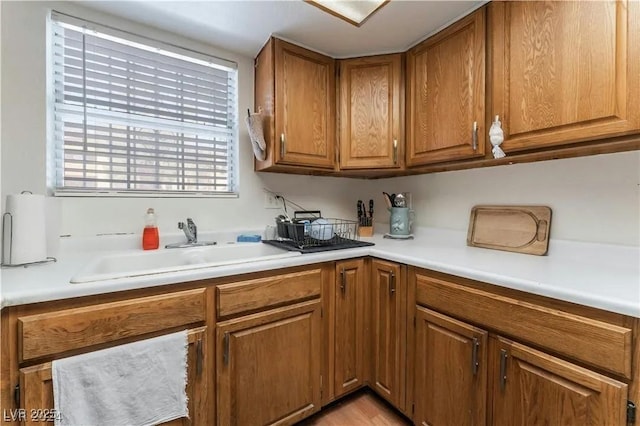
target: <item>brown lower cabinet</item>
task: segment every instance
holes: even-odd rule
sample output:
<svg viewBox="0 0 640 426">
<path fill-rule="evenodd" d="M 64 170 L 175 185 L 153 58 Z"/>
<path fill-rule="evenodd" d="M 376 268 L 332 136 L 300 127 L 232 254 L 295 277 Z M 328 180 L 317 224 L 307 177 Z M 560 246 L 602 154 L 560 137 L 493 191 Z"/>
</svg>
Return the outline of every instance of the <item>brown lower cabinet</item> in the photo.
<svg viewBox="0 0 640 426">
<path fill-rule="evenodd" d="M 0 399 L 4 415 L 0 418 L 1 425 L 21 423 L 10 415 L 53 408 L 51 361 L 60 358 L 185 329 L 189 330 L 188 371 L 189 419 L 177 419 L 170 425 L 291 425 L 309 416 L 326 404 L 366 385 L 417 424 L 435 426 L 481 425 L 512 426 L 563 425 L 625 426 L 628 400 L 638 403 L 640 396 L 640 323 L 639 319 L 374 258 L 360 258 L 181 284 L 166 288 L 145 289 L 4 308 L 1 323 Z"/>
<path fill-rule="evenodd" d="M 321 409 L 321 303 L 318 299 L 219 323 L 217 329 L 217 380 L 218 410 L 217 417 L 219 426 L 236 425 L 271 425 L 292 424 Z"/>
<path fill-rule="evenodd" d="M 489 332 L 418 305 L 416 315 L 414 394 L 415 398 L 414 424 L 429 426 L 467 425 L 523 426 L 542 425 L 582 426 L 587 425 L 624 425 L 628 392 L 626 384 L 542 352 L 499 336 L 488 338 Z M 491 385 L 487 385 L 487 372 L 491 378 Z M 492 406 L 487 410 L 488 403 Z"/>
<path fill-rule="evenodd" d="M 369 284 L 371 293 L 370 303 L 372 311 L 371 318 L 372 341 L 373 345 L 371 349 L 372 367 L 370 387 L 402 412 L 405 408 L 406 336 L 406 283 L 403 279 L 402 269 L 399 264 L 375 259 L 371 263 L 371 276 Z"/>
<path fill-rule="evenodd" d="M 414 389 L 415 407 L 414 420 L 416 424 L 428 426 L 469 425 L 484 425 L 486 416 L 487 354 L 488 332 L 470 325 L 422 307 L 417 307 L 416 318 Z"/>
<path fill-rule="evenodd" d="M 205 378 L 210 372 L 203 358 L 207 348 L 207 335 L 206 326 L 188 331 L 188 356 L 187 387 L 188 407 L 189 417 L 182 418 L 161 424 L 165 426 L 195 426 L 207 424 L 209 408 L 207 404 L 207 387 Z M 19 373 L 20 381 L 20 396 L 21 406 L 24 410 L 24 425 L 34 425 L 53 422 L 53 410 L 54 406 L 52 372 L 51 361 L 33 366 L 22 368 Z M 42 412 L 42 416 L 34 414 Z"/>
<path fill-rule="evenodd" d="M 330 295 L 332 303 L 333 315 L 329 314 L 333 323 L 329 326 L 333 331 L 329 349 L 333 368 L 333 385 L 330 396 L 333 400 L 364 385 L 365 381 L 364 363 L 365 349 L 365 266 L 364 259 L 336 262 L 336 279 Z"/>
<path fill-rule="evenodd" d="M 633 360 L 632 340 L 637 345 L 638 321 L 619 315 L 530 295 L 473 281 L 409 267 L 409 285 L 415 289 L 415 316 L 413 369 L 413 399 L 415 424 L 434 426 L 462 425 L 529 426 L 557 425 L 570 426 L 597 425 L 601 426 L 626 425 L 627 400 L 638 400 L 638 359 Z"/>
<path fill-rule="evenodd" d="M 498 426 L 558 425 L 569 426 L 598 425 L 622 425 L 626 424 L 627 385 L 623 383 L 557 358 L 526 346 L 501 337 L 496 336 L 491 338 L 491 350 L 493 385 L 491 392 L 493 403 L 493 418 L 491 424 Z"/>
</svg>

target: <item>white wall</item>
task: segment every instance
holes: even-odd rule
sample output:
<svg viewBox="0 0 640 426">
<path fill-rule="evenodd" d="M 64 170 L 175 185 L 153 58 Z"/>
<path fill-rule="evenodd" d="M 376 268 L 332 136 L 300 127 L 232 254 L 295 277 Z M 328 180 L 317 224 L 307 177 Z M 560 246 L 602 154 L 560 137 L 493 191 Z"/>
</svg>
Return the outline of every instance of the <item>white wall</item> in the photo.
<svg viewBox="0 0 640 426">
<path fill-rule="evenodd" d="M 124 30 L 232 60 L 239 64 L 239 112 L 253 107 L 253 59 L 117 18 L 70 3 L 58 2 L 6 2 L 2 2 L 2 141 L 2 198 L 3 206 L 7 194 L 30 190 L 35 193 L 45 193 L 46 181 L 46 69 L 46 30 L 45 19 L 50 8 Z M 253 228 L 262 228 L 267 223 L 272 223 L 277 211 L 263 209 L 263 186 L 277 191 L 308 208 L 320 208 L 326 216 L 341 217 L 354 212 L 346 210 L 354 187 L 362 183 L 346 179 L 276 175 L 253 172 L 252 151 L 243 121 L 240 126 L 240 197 L 236 199 L 182 199 L 78 198 L 60 197 L 55 200 L 59 203 L 61 218 L 60 234 L 85 235 L 116 232 L 140 232 L 146 207 L 156 207 L 161 232 L 177 232 L 176 223 L 188 216 L 193 218 L 201 230 Z"/>
<path fill-rule="evenodd" d="M 476 204 L 536 204 L 547 205 L 552 208 L 551 237 L 558 239 L 640 245 L 640 151 L 551 161 L 396 178 L 369 183 L 368 197 L 374 197 L 377 204 L 383 205 L 382 190 L 389 193 L 409 191 L 413 193 L 413 204 L 418 225 L 464 230 L 468 227 L 470 209 Z M 380 220 L 389 221 L 385 214 Z"/>
<path fill-rule="evenodd" d="M 146 207 L 153 206 L 158 211 L 161 232 L 175 232 L 177 221 L 191 215 L 202 230 L 252 228 L 271 223 L 276 211 L 263 209 L 263 186 L 278 191 L 308 208 L 321 208 L 325 216 L 354 218 L 356 200 L 374 198 L 377 206 L 377 232 L 384 231 L 388 216 L 384 211 L 381 192 L 412 191 L 419 225 L 466 230 L 470 208 L 476 204 L 545 204 L 553 208 L 552 238 L 640 245 L 640 154 L 636 152 L 398 178 L 371 181 L 257 173 L 252 172 L 252 154 L 245 129 L 240 126 L 240 199 L 162 199 L 60 198 L 61 234 L 84 235 L 115 232 L 139 232 Z M 1 3 L 1 77 L 2 203 L 7 194 L 27 189 L 42 194 L 45 190 L 46 111 L 45 102 L 45 19 L 48 7 L 102 23 L 237 61 L 239 65 L 239 110 L 244 111 L 253 105 L 253 68 L 251 59 L 147 27 L 67 3 L 43 2 L 5 2 Z"/>
<path fill-rule="evenodd" d="M 0 102 L 0 166 L 2 163 L 2 102 Z M 0 100 L 2 99 L 2 67 L 0 66 Z M 2 8 L 0 4 L 0 40 L 1 42 L 2 28 Z M 2 65 L 2 49 L 0 49 L 0 65 Z M 0 171 L 0 189 L 2 186 L 2 174 Z M 4 209 L 1 210 L 4 212 Z M 4 196 L 3 199 L 4 204 Z"/>
</svg>

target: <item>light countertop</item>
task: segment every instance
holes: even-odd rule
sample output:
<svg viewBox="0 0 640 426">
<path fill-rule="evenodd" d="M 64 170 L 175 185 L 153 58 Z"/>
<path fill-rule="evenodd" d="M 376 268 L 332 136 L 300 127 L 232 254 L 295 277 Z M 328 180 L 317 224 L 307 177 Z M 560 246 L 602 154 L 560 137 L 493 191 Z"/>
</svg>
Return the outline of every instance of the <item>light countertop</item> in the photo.
<svg viewBox="0 0 640 426">
<path fill-rule="evenodd" d="M 91 240 L 63 242 L 57 263 L 20 268 L 2 269 L 0 288 L 0 307 L 55 300 L 127 290 L 297 266 L 364 256 L 370 256 L 415 266 L 566 301 L 640 318 L 640 251 L 638 247 L 550 240 L 548 256 L 537 256 L 491 250 L 466 246 L 466 232 L 426 228 L 416 231 L 414 240 L 388 240 L 379 235 L 362 239 L 373 242 L 376 246 L 344 250 L 339 250 L 230 265 L 84 283 L 71 284 L 69 279 L 90 261 L 98 256 L 135 250 L 131 244 L 138 237 L 97 237 Z"/>
</svg>

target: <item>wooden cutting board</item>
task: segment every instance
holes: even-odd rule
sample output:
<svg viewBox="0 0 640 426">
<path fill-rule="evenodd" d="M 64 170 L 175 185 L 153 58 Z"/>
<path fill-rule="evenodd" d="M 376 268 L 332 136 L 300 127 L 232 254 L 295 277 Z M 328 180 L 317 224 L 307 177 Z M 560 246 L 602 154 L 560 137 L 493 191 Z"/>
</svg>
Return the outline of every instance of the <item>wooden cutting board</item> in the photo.
<svg viewBox="0 0 640 426">
<path fill-rule="evenodd" d="M 545 255 L 548 249 L 549 235 L 551 220 L 551 209 L 546 206 L 518 206 L 483 205 L 473 207 L 471 212 L 466 245 L 470 246 L 537 255 Z"/>
</svg>

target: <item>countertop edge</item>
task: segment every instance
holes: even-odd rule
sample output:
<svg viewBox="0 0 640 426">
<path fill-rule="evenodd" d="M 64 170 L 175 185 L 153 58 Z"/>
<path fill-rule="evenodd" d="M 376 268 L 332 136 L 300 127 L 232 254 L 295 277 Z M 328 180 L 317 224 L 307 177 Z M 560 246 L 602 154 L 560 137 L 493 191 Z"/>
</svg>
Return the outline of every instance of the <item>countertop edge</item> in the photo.
<svg viewBox="0 0 640 426">
<path fill-rule="evenodd" d="M 463 263 L 449 263 L 431 259 L 426 255 L 421 255 L 414 250 L 411 254 L 403 253 L 399 250 L 394 251 L 391 246 L 385 247 L 376 246 L 330 251 L 283 258 L 160 274 L 141 277 L 107 280 L 100 282 L 43 287 L 28 289 L 16 287 L 8 291 L 3 284 L 0 293 L 0 309 L 12 306 L 89 296 L 189 282 L 301 266 L 368 256 L 405 264 L 529 293 L 625 315 L 640 318 L 640 300 L 633 300 L 636 296 L 640 297 L 640 281 L 638 287 L 638 295 L 632 294 L 633 297 L 608 297 L 602 293 L 596 294 L 570 287 L 566 288 L 559 283 L 528 279 L 507 273 L 491 272 L 468 266 Z M 522 260 L 526 264 L 537 262 L 534 260 Z M 475 254 L 480 253 L 484 256 L 490 256 L 484 252 L 472 252 Z M 456 251 L 464 251 L 462 247 L 455 247 Z M 564 262 L 562 258 L 552 262 Z M 447 248 L 436 247 L 437 251 Z M 501 252 L 497 256 L 506 256 Z M 625 285 L 629 285 L 628 278 Z"/>
</svg>

